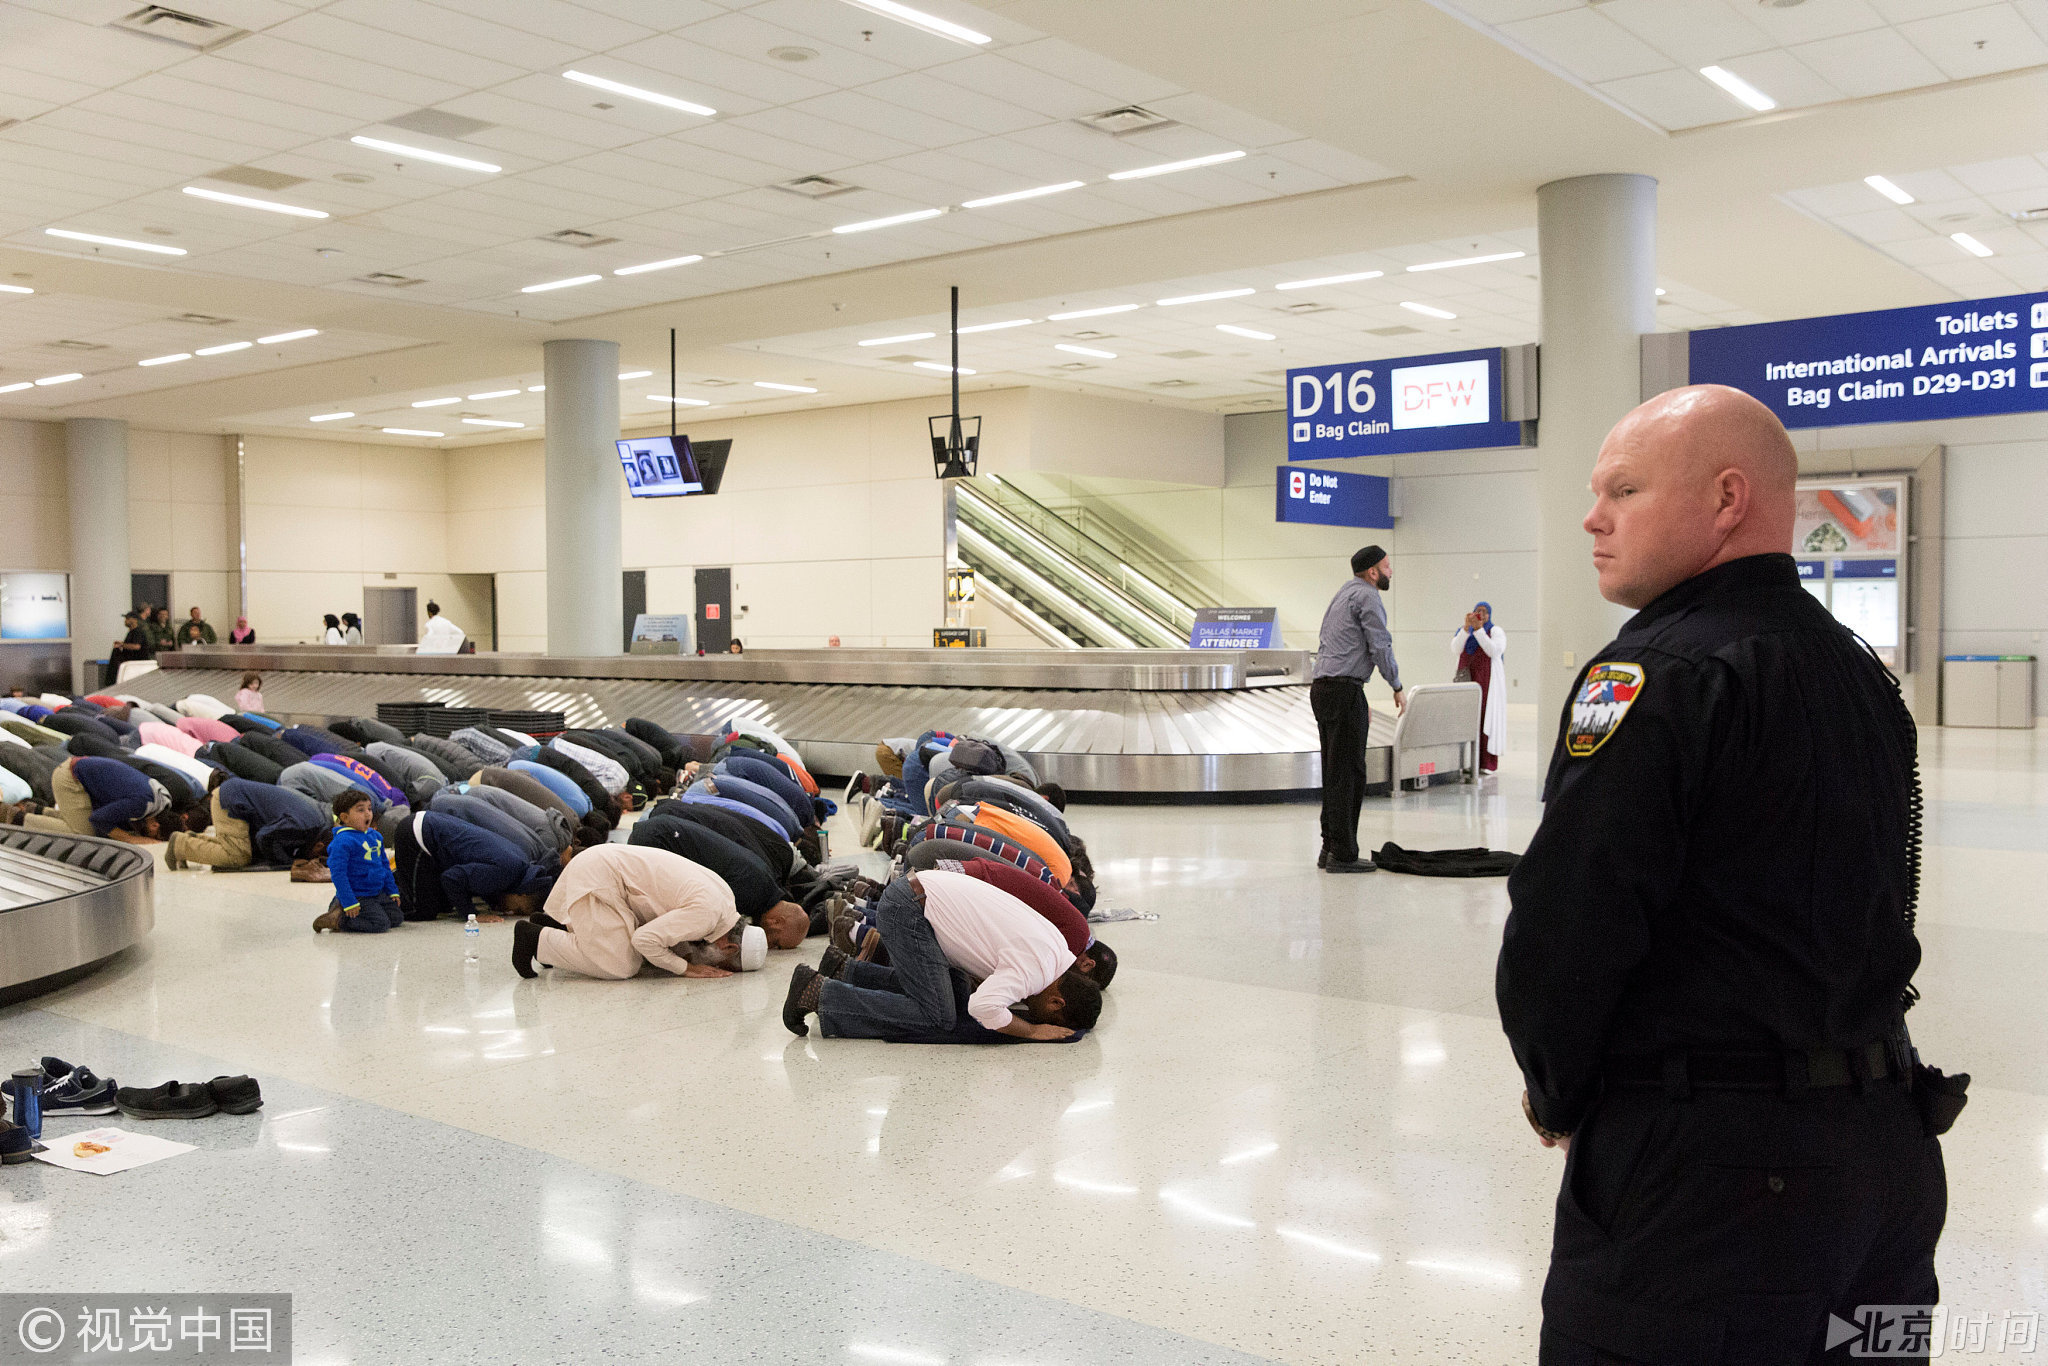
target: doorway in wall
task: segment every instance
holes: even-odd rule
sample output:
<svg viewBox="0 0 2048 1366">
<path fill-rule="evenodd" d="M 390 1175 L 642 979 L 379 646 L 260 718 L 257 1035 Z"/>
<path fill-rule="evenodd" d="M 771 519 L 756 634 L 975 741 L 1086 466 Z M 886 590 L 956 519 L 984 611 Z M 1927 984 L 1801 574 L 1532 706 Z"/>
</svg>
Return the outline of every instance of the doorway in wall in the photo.
<svg viewBox="0 0 2048 1366">
<path fill-rule="evenodd" d="M 634 626 L 637 617 L 646 611 L 647 588 L 646 583 L 646 570 L 623 570 L 623 620 L 622 651 L 630 653 Z"/>
<path fill-rule="evenodd" d="M 363 622 L 364 644 L 373 646 L 411 644 L 417 639 L 418 601 L 416 587 L 374 587 L 364 586 Z"/>
<path fill-rule="evenodd" d="M 732 587 L 732 573 L 729 567 L 717 568 L 700 568 L 695 571 L 696 599 L 696 636 L 698 647 L 707 654 L 723 654 L 728 650 L 732 637 L 731 605 Z"/>
<path fill-rule="evenodd" d="M 170 575 L 166 573 L 140 572 L 131 574 L 131 605 L 149 604 L 156 607 L 170 607 Z M 173 615 L 175 620 L 177 614 L 174 608 Z"/>
</svg>

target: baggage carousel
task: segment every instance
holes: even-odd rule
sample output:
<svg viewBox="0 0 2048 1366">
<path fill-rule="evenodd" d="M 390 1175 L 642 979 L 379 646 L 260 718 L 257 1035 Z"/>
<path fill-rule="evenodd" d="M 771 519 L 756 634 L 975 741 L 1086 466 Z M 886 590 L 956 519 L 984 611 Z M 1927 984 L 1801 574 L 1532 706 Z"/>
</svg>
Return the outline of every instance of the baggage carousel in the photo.
<svg viewBox="0 0 2048 1366">
<path fill-rule="evenodd" d="M 118 690 L 166 705 L 194 692 L 230 700 L 245 669 L 261 672 L 270 713 L 299 720 L 375 714 L 378 702 L 436 702 L 454 706 L 562 712 L 571 726 L 614 725 L 637 715 L 679 732 L 706 733 L 740 717 L 766 726 L 792 742 L 814 773 L 832 777 L 875 768 L 875 742 L 937 728 L 999 740 L 1027 754 L 1043 779 L 1059 782 L 1078 798 L 1103 802 L 1240 802 L 1302 799 L 1321 788 L 1319 742 L 1308 698 L 1310 655 L 1278 650 L 850 650 L 754 651 L 745 655 L 572 657 L 506 653 L 422 657 L 408 647 L 222 646 L 190 649 L 162 657 L 160 670 L 131 679 Z M 1368 776 L 1382 791 L 1391 783 L 1392 720 L 1374 712 Z"/>
<path fill-rule="evenodd" d="M 153 861 L 150 848 L 97 838 L 0 826 L 0 1005 L 60 987 L 144 938 L 153 929 Z"/>
</svg>

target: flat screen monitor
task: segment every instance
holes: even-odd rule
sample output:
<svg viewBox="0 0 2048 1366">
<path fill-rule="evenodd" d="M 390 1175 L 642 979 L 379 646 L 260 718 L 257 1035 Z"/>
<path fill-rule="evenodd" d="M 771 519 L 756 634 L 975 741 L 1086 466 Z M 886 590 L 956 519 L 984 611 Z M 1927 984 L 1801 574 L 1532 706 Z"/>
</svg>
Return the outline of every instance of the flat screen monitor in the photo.
<svg viewBox="0 0 2048 1366">
<path fill-rule="evenodd" d="M 630 494 L 634 497 L 667 497 L 691 495 L 707 492 L 695 455 L 687 436 L 659 436 L 620 440 L 616 443 Z"/>
<path fill-rule="evenodd" d="M 692 446 L 703 487 L 702 492 L 708 495 L 719 493 L 732 443 L 730 439 L 703 441 Z"/>
</svg>

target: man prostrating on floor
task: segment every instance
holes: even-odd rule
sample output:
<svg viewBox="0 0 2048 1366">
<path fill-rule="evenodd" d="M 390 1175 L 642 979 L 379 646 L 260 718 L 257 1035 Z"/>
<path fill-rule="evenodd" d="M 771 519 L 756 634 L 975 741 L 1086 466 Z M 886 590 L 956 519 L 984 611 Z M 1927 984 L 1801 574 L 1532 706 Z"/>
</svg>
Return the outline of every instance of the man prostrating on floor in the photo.
<svg viewBox="0 0 2048 1366">
<path fill-rule="evenodd" d="M 737 970 L 758 968 L 765 959 L 767 940 L 759 929 L 741 930 L 733 891 L 716 873 L 659 848 L 605 843 L 573 853 L 547 899 L 545 915 L 515 925 L 513 963 L 523 977 L 536 977 L 535 965 L 562 968 L 596 979 L 631 979 L 646 962 L 683 978 L 721 978 Z"/>
<path fill-rule="evenodd" d="M 828 950 L 818 970 L 802 964 L 794 971 L 783 1011 L 785 1025 L 798 1036 L 809 1033 L 804 1016 L 816 1012 L 826 1036 L 934 1043 L 990 1043 L 1010 1041 L 1064 1041 L 1094 1026 L 1101 1010 L 1101 989 L 1075 968 L 1076 956 L 1058 930 L 1027 905 L 993 885 L 959 873 L 934 870 L 898 878 L 883 891 L 876 911 L 890 966 L 850 959 L 839 949 Z"/>
</svg>

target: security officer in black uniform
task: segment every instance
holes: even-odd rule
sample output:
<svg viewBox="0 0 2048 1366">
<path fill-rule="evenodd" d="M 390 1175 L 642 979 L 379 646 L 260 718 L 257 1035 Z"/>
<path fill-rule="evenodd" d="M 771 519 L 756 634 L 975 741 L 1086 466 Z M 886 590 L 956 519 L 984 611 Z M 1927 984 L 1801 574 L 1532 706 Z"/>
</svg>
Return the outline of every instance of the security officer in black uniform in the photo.
<svg viewBox="0 0 2048 1366">
<path fill-rule="evenodd" d="M 1495 985 L 1501 1018 L 1527 1085 L 1522 1110 L 1545 1145 L 1565 1148 L 1539 1359 L 1547 1366 L 1703 1366 L 1826 1361 L 1830 1313 L 1854 1324 L 1857 1305 L 1935 1305 L 1934 1252 L 1947 1207 L 1940 1143 L 1967 1081 L 1916 1066 L 1902 1027 L 1920 951 L 1911 923 L 1919 867 L 1915 727 L 1887 670 L 1799 584 L 1790 546 L 1797 458 L 1783 428 L 1763 404 L 1731 388 L 1676 389 L 1633 411 L 1606 439 L 1593 472 L 1594 507 L 1586 519 L 1603 597 L 1640 610 L 1576 681 L 1547 776 L 1544 818 L 1514 876 Z M 1926 1352 L 1896 1335 L 1876 1345 Z"/>
</svg>

